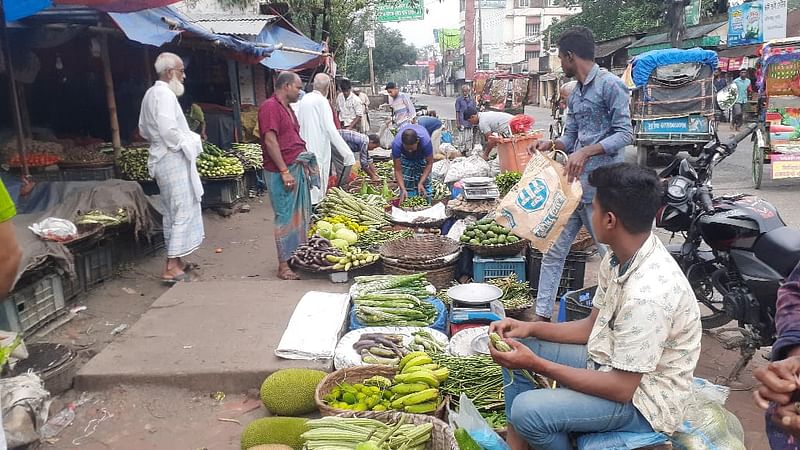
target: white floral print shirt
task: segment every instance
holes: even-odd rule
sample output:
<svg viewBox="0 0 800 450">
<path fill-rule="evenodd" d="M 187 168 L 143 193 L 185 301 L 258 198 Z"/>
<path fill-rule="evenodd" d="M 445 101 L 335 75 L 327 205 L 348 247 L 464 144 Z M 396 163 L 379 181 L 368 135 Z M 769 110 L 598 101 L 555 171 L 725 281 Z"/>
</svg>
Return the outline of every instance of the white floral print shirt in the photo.
<svg viewBox="0 0 800 450">
<path fill-rule="evenodd" d="M 643 374 L 640 384 L 633 397 L 633 403 L 656 431 L 672 434 L 683 420 L 684 408 L 690 398 L 693 375 L 700 353 L 702 332 L 699 307 L 691 286 L 678 265 L 658 238 L 652 234 L 620 275 L 620 266 L 613 254 L 607 253 L 601 264 L 598 289 L 592 305 L 600 311 L 588 340 L 589 368 L 604 371 L 615 369 Z"/>
</svg>

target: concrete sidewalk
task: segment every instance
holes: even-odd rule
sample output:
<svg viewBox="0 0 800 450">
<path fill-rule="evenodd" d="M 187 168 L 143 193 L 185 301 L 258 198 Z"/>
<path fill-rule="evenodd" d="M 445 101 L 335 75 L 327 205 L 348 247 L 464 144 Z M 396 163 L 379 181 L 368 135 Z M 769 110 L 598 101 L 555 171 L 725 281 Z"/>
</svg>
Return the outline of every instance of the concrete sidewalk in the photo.
<svg viewBox="0 0 800 450">
<path fill-rule="evenodd" d="M 163 294 L 138 321 L 82 368 L 75 379 L 75 389 L 96 391 L 123 385 L 161 385 L 203 391 L 245 392 L 249 389 L 258 388 L 267 375 L 277 370 L 290 367 L 304 367 L 332 371 L 332 361 L 294 361 L 279 358 L 273 355 L 298 301 L 308 291 L 346 292 L 347 285 L 332 284 L 325 279 L 314 279 L 296 283 L 281 281 L 215 281 L 180 283 Z"/>
</svg>

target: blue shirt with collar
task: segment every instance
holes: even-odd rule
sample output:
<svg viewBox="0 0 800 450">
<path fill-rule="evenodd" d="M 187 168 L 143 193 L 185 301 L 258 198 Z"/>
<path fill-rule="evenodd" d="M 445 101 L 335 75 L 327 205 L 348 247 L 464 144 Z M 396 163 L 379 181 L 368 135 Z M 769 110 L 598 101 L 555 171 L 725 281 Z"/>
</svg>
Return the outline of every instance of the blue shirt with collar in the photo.
<svg viewBox="0 0 800 450">
<path fill-rule="evenodd" d="M 623 81 L 618 77 L 595 64 L 584 82 L 578 84 L 572 95 L 570 95 L 567 102 L 569 111 L 566 118 L 564 134 L 559 138 L 568 154 L 590 145 L 601 144 L 605 153 L 588 158 L 580 179 L 583 190 L 582 203 L 591 203 L 597 190 L 588 183 L 589 174 L 597 168 L 624 161 L 624 148 L 633 143 L 633 130 L 630 111 L 630 94 Z"/>
</svg>

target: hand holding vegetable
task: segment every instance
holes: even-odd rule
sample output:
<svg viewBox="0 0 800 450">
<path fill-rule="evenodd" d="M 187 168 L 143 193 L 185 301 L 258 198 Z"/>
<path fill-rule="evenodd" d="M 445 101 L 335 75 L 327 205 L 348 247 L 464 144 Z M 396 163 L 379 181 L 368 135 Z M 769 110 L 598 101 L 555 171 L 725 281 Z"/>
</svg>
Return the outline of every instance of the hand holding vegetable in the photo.
<svg viewBox="0 0 800 450">
<path fill-rule="evenodd" d="M 496 333 L 503 338 L 515 338 L 519 339 L 523 338 L 534 337 L 530 329 L 533 323 L 525 322 L 509 318 L 498 321 L 492 322 L 489 329 L 490 333 Z"/>
<path fill-rule="evenodd" d="M 506 351 L 500 351 L 493 345 L 489 345 L 490 354 L 493 360 L 501 366 L 511 370 L 521 369 L 539 371 L 542 359 L 534 354 L 532 350 L 523 344 L 515 340 L 509 339 L 499 342 L 504 342 L 511 349 Z"/>
</svg>

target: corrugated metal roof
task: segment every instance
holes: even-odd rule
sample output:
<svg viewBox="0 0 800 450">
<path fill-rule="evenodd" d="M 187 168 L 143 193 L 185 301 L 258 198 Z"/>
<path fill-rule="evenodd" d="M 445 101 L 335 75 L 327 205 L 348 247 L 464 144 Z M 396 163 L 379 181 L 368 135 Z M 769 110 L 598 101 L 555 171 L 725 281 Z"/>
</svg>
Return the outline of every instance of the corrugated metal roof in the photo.
<svg viewBox="0 0 800 450">
<path fill-rule="evenodd" d="M 726 25 L 726 22 L 716 23 L 708 24 L 687 28 L 684 40 L 699 38 L 708 34 L 725 25 Z M 658 44 L 669 42 L 669 35 L 667 32 L 663 32 L 646 36 L 632 44 L 629 48 L 635 48 L 648 46 Z"/>
<path fill-rule="evenodd" d="M 727 48 L 718 52 L 718 57 L 734 58 L 748 56 L 758 56 L 760 48 L 762 44 L 754 44 L 752 45 L 740 46 Z"/>
<path fill-rule="evenodd" d="M 278 18 L 278 16 L 270 15 L 236 17 L 224 16 L 202 16 L 193 18 L 193 22 L 215 33 L 221 34 L 243 36 L 255 36 L 259 35 L 266 25 Z"/>
<path fill-rule="evenodd" d="M 595 50 L 595 58 L 603 58 L 608 56 L 636 41 L 636 37 L 632 36 L 628 36 L 620 38 L 614 39 L 598 43 Z"/>
</svg>

